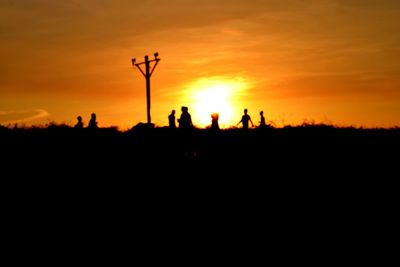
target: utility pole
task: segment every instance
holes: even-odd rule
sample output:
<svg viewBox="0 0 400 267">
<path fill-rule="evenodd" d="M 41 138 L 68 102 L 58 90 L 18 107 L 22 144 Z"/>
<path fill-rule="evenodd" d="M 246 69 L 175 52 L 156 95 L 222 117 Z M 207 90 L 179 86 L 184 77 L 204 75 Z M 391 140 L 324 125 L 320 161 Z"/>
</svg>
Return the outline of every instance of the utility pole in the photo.
<svg viewBox="0 0 400 267">
<path fill-rule="evenodd" d="M 157 53 L 154 54 L 154 59 L 150 60 L 148 56 L 147 55 L 144 57 L 145 61 L 144 62 L 136 63 L 136 59 L 134 57 L 132 60 L 132 65 L 137 67 L 146 79 L 146 88 L 147 108 L 147 122 L 150 126 L 151 122 L 151 118 L 150 111 L 151 107 L 150 94 L 150 79 L 157 65 L 160 60 L 158 57 L 160 55 Z M 140 66 L 142 65 L 145 64 L 145 70 L 144 72 Z M 152 62 L 155 62 L 154 66 L 150 67 Z"/>
</svg>

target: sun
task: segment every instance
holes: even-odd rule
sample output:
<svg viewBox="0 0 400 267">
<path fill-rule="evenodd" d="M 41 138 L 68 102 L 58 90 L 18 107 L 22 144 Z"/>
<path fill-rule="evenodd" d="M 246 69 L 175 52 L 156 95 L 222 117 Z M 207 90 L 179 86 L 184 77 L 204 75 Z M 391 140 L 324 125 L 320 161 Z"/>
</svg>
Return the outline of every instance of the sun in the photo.
<svg viewBox="0 0 400 267">
<path fill-rule="evenodd" d="M 221 128 L 226 128 L 234 124 L 235 118 L 237 100 L 247 87 L 247 85 L 243 78 L 234 78 L 234 79 L 215 77 L 209 78 L 201 78 L 192 83 L 187 91 L 188 97 L 191 104 L 190 110 L 194 124 L 199 127 L 208 127 L 211 123 L 211 114 L 215 113 L 219 113 L 219 124 Z"/>
<path fill-rule="evenodd" d="M 215 85 L 215 86 L 203 89 L 196 92 L 194 94 L 196 101 L 194 106 L 196 118 L 198 122 L 201 126 L 205 126 L 211 123 L 210 122 L 211 114 L 216 113 L 220 113 L 220 125 L 224 121 L 230 120 L 233 112 L 233 108 L 230 100 L 231 96 L 231 88 L 227 85 Z"/>
</svg>

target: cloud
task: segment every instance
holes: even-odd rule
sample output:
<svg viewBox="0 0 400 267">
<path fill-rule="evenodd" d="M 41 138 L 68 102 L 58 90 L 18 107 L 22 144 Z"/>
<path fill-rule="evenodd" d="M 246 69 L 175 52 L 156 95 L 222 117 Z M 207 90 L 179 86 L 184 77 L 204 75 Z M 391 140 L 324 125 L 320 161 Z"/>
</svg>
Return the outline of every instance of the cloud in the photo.
<svg viewBox="0 0 400 267">
<path fill-rule="evenodd" d="M 35 110 L 31 110 L 9 111 L 0 111 L 0 124 L 5 124 L 28 123 L 33 121 L 36 120 L 48 117 L 50 115 L 46 110 L 40 109 L 36 109 Z"/>
<path fill-rule="evenodd" d="M 181 93 L 192 81 L 205 77 L 246 77 L 254 83 L 250 91 L 258 101 L 266 101 L 271 98 L 336 97 L 362 97 L 366 101 L 374 101 L 379 97 L 393 99 L 399 103 L 400 39 L 398 32 L 400 13 L 400 1 L 396 0 L 220 0 L 148 0 L 144 1 L 134 0 L 0 0 L 0 97 L 17 109 L 11 98 L 20 100 L 23 96 L 41 100 L 29 105 L 36 108 L 38 102 L 45 109 L 55 111 L 55 106 L 67 106 L 76 110 L 98 110 L 100 101 L 108 106 L 120 106 L 121 99 L 144 104 L 144 80 L 140 73 L 132 68 L 129 60 L 133 57 L 143 60 L 144 55 L 159 52 L 162 60 L 152 80 L 153 99 L 159 103 L 179 103 Z M 0 123 L 28 121 L 42 113 L 31 111 L 0 113 Z M 70 117 L 71 111 L 64 111 Z"/>
</svg>

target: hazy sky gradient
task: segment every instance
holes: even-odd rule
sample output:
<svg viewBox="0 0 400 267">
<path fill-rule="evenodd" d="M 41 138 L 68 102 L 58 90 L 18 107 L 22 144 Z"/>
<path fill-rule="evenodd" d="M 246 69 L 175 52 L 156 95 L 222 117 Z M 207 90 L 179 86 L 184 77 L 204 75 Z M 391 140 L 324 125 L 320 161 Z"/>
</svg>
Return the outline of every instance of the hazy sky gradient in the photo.
<svg viewBox="0 0 400 267">
<path fill-rule="evenodd" d="M 62 0 L 0 0 L 0 123 L 15 121 L 14 117 L 27 113 L 34 123 L 52 120 L 73 124 L 77 115 L 82 115 L 87 123 L 91 112 L 97 113 L 100 126 L 118 125 L 124 128 L 146 121 L 145 96 L 145 81 L 138 70 L 132 68 L 130 61 L 133 56 L 142 61 L 144 55 L 158 51 L 162 60 L 152 78 L 152 118 L 157 125 L 165 125 L 171 109 L 179 110 L 181 105 L 188 105 L 191 113 L 196 116 L 196 110 L 191 110 L 190 85 L 205 79 L 233 80 L 240 79 L 248 84 L 247 88 L 235 101 L 235 116 L 239 122 L 243 108 L 247 107 L 254 121 L 258 121 L 258 112 L 263 109 L 268 121 L 273 119 L 277 124 L 300 123 L 305 119 L 337 124 L 373 127 L 400 125 L 400 1 L 396 0 L 185 0 Z M 31 116 L 37 111 L 48 116 Z"/>
</svg>

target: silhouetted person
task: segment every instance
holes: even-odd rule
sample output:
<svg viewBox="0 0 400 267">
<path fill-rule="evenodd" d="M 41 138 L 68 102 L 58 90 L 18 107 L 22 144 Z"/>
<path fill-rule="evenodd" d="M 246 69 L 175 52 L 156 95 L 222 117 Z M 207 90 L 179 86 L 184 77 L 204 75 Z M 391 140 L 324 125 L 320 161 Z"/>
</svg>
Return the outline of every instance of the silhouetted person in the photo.
<svg viewBox="0 0 400 267">
<path fill-rule="evenodd" d="M 263 114 L 263 111 L 260 111 L 260 123 L 259 127 L 261 128 L 265 128 L 266 126 L 265 118 Z"/>
<path fill-rule="evenodd" d="M 82 117 L 80 116 L 78 116 L 77 119 L 78 120 L 75 126 L 73 127 L 76 129 L 83 129 L 83 125 L 84 126 L 82 121 Z"/>
<path fill-rule="evenodd" d="M 211 126 L 211 130 L 215 130 L 216 131 L 220 129 L 219 126 L 218 122 L 219 118 L 219 114 L 217 113 L 213 113 L 211 116 L 212 121 Z"/>
<path fill-rule="evenodd" d="M 238 123 L 238 124 L 242 123 L 244 131 L 245 129 L 246 131 L 249 127 L 249 120 L 254 128 L 254 125 L 250 117 L 247 113 L 249 111 L 246 109 L 244 109 L 244 114 L 241 119 Z"/>
<path fill-rule="evenodd" d="M 182 106 L 181 109 L 182 112 L 180 117 L 178 120 L 180 130 L 181 129 L 191 129 L 193 125 L 192 122 L 191 116 L 188 112 L 188 107 Z"/>
<path fill-rule="evenodd" d="M 96 115 L 97 114 L 93 113 L 91 114 L 91 118 L 89 122 L 88 127 L 90 129 L 96 129 L 98 128 L 96 119 Z"/>
<path fill-rule="evenodd" d="M 174 129 L 176 129 L 175 118 L 175 110 L 172 110 L 170 115 L 168 116 L 169 124 L 169 128 Z"/>
</svg>

